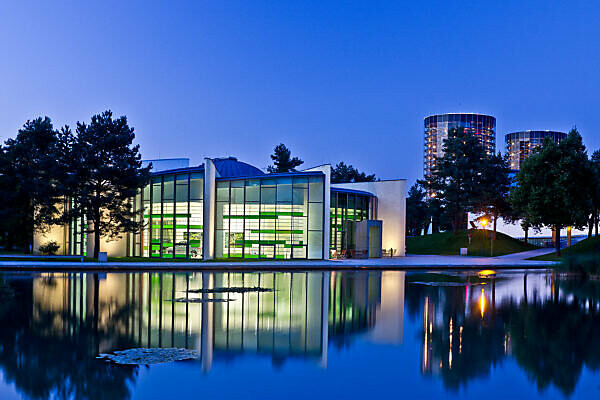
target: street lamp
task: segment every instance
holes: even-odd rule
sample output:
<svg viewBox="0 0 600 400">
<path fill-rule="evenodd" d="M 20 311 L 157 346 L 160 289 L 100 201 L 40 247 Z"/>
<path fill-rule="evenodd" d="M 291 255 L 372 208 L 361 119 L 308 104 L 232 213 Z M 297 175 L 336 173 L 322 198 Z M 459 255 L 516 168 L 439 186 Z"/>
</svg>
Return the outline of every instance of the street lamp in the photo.
<svg viewBox="0 0 600 400">
<path fill-rule="evenodd" d="M 481 222 L 483 229 L 483 248 L 482 252 L 484 256 L 485 254 L 485 234 L 486 230 L 485 227 L 486 227 L 488 223 L 487 218 L 486 220 L 485 218 L 481 220 Z"/>
</svg>

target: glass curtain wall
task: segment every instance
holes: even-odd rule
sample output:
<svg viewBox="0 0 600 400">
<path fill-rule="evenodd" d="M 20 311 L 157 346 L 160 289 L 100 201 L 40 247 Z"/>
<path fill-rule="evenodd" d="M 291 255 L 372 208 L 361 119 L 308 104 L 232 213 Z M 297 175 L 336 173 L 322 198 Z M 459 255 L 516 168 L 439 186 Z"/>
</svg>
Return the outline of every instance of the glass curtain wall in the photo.
<svg viewBox="0 0 600 400">
<path fill-rule="evenodd" d="M 540 146 L 545 138 L 548 137 L 553 141 L 557 143 L 566 138 L 567 134 L 563 132 L 553 131 L 523 131 L 519 132 L 516 132 L 505 134 L 506 152 L 509 156 L 511 169 L 518 171 L 522 162 L 532 153 L 535 148 Z"/>
<path fill-rule="evenodd" d="M 129 256 L 136 256 L 170 258 L 202 258 L 203 202 L 203 173 L 184 173 L 182 174 L 171 174 L 153 177 L 151 183 L 144 188 L 134 199 L 134 207 L 142 212 L 145 225 L 142 231 L 131 238 L 128 252 Z"/>
<path fill-rule="evenodd" d="M 86 232 L 87 226 L 86 220 L 87 219 L 83 218 L 72 219 L 69 225 L 68 250 L 68 254 L 72 255 L 76 255 L 87 256 L 87 236 Z"/>
<path fill-rule="evenodd" d="M 495 154 L 495 140 L 496 120 L 493 116 L 478 114 L 442 114 L 426 117 L 424 121 L 424 176 L 430 176 L 436 167 L 436 157 L 443 157 L 443 142 L 448 138 L 448 134 L 454 129 L 462 127 L 465 131 L 470 132 L 477 137 L 488 155 Z"/>
<path fill-rule="evenodd" d="M 216 194 L 217 198 L 215 252 L 216 258 L 279 259 L 323 259 L 323 220 L 324 182 L 323 176 L 287 176 L 285 177 L 222 181 L 217 182 Z"/>
<path fill-rule="evenodd" d="M 330 251 L 339 253 L 344 250 L 349 250 L 354 249 L 354 223 L 368 219 L 376 219 L 376 198 L 370 196 L 358 194 L 332 191 L 331 195 L 330 224 Z"/>
</svg>

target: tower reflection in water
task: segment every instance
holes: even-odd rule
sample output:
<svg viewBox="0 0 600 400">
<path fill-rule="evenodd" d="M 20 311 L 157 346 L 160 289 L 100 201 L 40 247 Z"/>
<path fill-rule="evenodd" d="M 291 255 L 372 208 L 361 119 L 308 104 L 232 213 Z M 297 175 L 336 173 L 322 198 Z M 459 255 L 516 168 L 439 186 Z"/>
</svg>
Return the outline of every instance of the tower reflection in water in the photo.
<svg viewBox="0 0 600 400">
<path fill-rule="evenodd" d="M 355 334 L 369 331 L 369 340 L 400 343 L 403 336 L 404 272 L 385 272 L 335 272 L 171 273 L 112 273 L 106 274 L 78 273 L 41 275 L 33 279 L 34 318 L 44 318 L 45 334 L 77 336 L 80 326 L 92 324 L 96 330 L 111 333 L 98 339 L 95 350 L 99 354 L 130 347 L 175 347 L 199 350 L 203 370 L 209 371 L 214 360 L 235 358 L 244 354 L 269 355 L 276 366 L 289 357 L 311 359 L 326 367 L 328 342 L 339 347 L 347 346 Z"/>
</svg>

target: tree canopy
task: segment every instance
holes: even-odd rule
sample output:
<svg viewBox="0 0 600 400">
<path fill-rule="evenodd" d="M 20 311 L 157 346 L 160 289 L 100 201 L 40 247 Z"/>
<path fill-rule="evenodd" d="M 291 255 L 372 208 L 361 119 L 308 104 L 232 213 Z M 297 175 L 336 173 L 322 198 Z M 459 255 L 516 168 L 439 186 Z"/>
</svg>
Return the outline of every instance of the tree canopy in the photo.
<svg viewBox="0 0 600 400">
<path fill-rule="evenodd" d="M 499 153 L 484 158 L 483 161 L 479 185 L 481 189 L 475 201 L 474 211 L 486 214 L 491 216 L 493 220 L 493 239 L 496 239 L 497 221 L 499 216 L 505 216 L 510 218 L 512 215 L 510 204 L 508 198 L 510 191 L 512 180 L 510 175 L 511 171 L 509 164 L 508 156 L 503 156 Z"/>
<path fill-rule="evenodd" d="M 472 211 L 480 198 L 482 191 L 486 189 L 482 187 L 483 179 L 482 172 L 485 168 L 487 155 L 478 138 L 468 131 L 461 127 L 450 131 L 443 145 L 444 156 L 436 158 L 436 165 L 431 176 L 426 177 L 425 181 L 420 181 L 434 197 L 438 197 L 445 212 L 448 216 L 454 233 L 456 234 L 459 228 L 464 226 L 465 213 Z"/>
<path fill-rule="evenodd" d="M 139 145 L 133 145 L 134 129 L 129 127 L 126 116 L 113 119 L 111 111 L 106 111 L 101 114 L 92 116 L 90 124 L 78 122 L 72 148 L 72 160 L 77 161 L 70 167 L 73 178 L 69 192 L 74 201 L 68 215 L 69 218 L 86 216 L 88 223 L 87 233 L 94 234 L 94 258 L 98 257 L 101 237 L 114 238 L 125 232 L 138 232 L 142 227 L 142 223 L 135 218 L 136 214 L 129 200 L 149 181 L 150 167 L 142 167 Z"/>
<path fill-rule="evenodd" d="M 0 153 L 0 196 L 3 206 L 0 213 L 3 232 L 8 232 L 7 243 L 9 247 L 16 242 L 24 244 L 25 249 L 28 250 L 32 242 L 33 231 L 45 231 L 51 224 L 55 222 L 59 212 L 61 189 L 60 184 L 64 169 L 64 155 L 61 141 L 62 137 L 54 128 L 50 118 L 46 117 L 27 121 L 19 131 L 16 137 L 7 140 Z"/>
<path fill-rule="evenodd" d="M 274 148 L 274 153 L 270 156 L 273 161 L 273 165 L 267 167 L 268 172 L 273 173 L 280 173 L 291 172 L 296 171 L 296 167 L 297 167 L 304 163 L 302 160 L 297 157 L 291 157 L 291 150 L 286 147 L 282 142 Z"/>
<path fill-rule="evenodd" d="M 511 191 L 510 200 L 514 208 L 518 209 L 526 224 L 533 227 L 553 227 L 556 231 L 556 252 L 560 256 L 560 229 L 569 226 L 581 228 L 587 224 L 592 204 L 591 197 L 587 189 L 591 183 L 590 178 L 593 174 L 581 136 L 575 127 L 570 132 L 566 138 L 557 144 L 549 138 L 545 138 L 541 146 L 535 149 L 533 153 L 521 164 L 521 168 L 516 177 L 518 183 Z"/>
<path fill-rule="evenodd" d="M 356 168 L 351 165 L 347 165 L 342 161 L 337 164 L 331 171 L 331 183 L 343 183 L 366 182 L 373 182 L 377 180 L 376 175 L 372 174 L 367 175 L 365 172 L 361 172 Z"/>
<path fill-rule="evenodd" d="M 426 225 L 427 211 L 427 205 L 425 200 L 426 194 L 419 183 L 414 183 L 408 191 L 408 195 L 406 201 L 406 231 L 408 236 L 414 236 L 419 235 Z"/>
</svg>

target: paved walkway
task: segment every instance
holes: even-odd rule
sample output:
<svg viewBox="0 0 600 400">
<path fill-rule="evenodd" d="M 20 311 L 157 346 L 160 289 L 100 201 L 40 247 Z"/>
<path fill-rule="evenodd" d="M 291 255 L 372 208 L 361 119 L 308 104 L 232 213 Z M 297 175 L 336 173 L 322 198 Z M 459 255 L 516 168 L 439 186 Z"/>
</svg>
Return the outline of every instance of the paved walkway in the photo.
<svg viewBox="0 0 600 400">
<path fill-rule="evenodd" d="M 525 260 L 529 258 L 549 254 L 554 252 L 556 250 L 553 248 L 541 248 L 538 249 L 522 252 L 505 255 L 497 257 L 495 258 L 504 259 L 514 259 L 512 260 L 518 259 Z"/>
<path fill-rule="evenodd" d="M 516 257 L 480 257 L 458 256 L 418 255 L 408 255 L 404 257 L 369 259 L 328 260 L 308 261 L 272 261 L 250 262 L 120 262 L 116 263 L 41 261 L 0 261 L 0 269 L 13 270 L 104 270 L 110 271 L 121 270 L 145 270 L 149 269 L 158 270 L 192 270 L 215 269 L 240 270 L 269 269 L 273 270 L 350 269 L 469 269 L 496 268 L 547 268 L 555 262 L 525 260 L 530 252 L 525 252 Z"/>
</svg>

